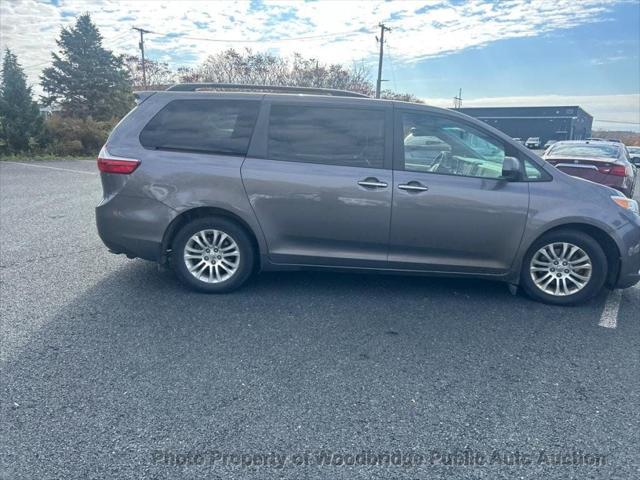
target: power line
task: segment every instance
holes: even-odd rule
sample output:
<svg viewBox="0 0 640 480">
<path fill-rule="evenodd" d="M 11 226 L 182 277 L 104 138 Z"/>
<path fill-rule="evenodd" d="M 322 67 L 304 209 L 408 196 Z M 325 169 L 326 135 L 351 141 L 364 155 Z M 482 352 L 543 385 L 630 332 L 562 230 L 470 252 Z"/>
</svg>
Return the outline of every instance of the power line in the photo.
<svg viewBox="0 0 640 480">
<path fill-rule="evenodd" d="M 391 67 L 392 75 L 393 89 L 397 91 L 396 77 L 395 72 L 395 68 L 394 63 L 391 52 L 391 46 L 388 42 L 387 44 L 388 54 Z"/>
<path fill-rule="evenodd" d="M 114 38 L 107 41 L 111 47 L 114 42 L 117 43 L 116 47 L 123 45 L 122 40 L 130 34 L 126 31 L 124 34 L 118 35 Z M 21 66 L 23 70 L 27 70 L 31 69 L 38 68 L 48 65 L 53 61 L 49 60 L 44 62 L 25 66 Z"/>
<path fill-rule="evenodd" d="M 164 33 L 146 30 L 145 33 L 147 33 L 167 37 L 167 36 L 190 40 L 204 41 L 220 43 L 263 43 L 267 42 L 274 43 L 326 38 L 344 35 L 352 35 L 358 33 L 367 33 L 362 31 L 361 29 L 343 32 L 339 32 L 306 36 L 292 37 L 269 39 L 269 38 L 257 40 L 237 39 L 223 39 L 193 36 L 185 35 L 179 32 Z"/>
<path fill-rule="evenodd" d="M 128 31 L 123 34 L 117 36 L 112 39 L 109 39 L 108 42 L 109 46 L 111 49 L 116 48 L 130 42 L 130 36 L 129 38 L 130 33 Z"/>
<path fill-rule="evenodd" d="M 52 61 L 50 60 L 48 61 L 37 64 L 26 66 L 22 67 L 23 70 L 25 70 L 42 67 L 49 64 Z"/>
<path fill-rule="evenodd" d="M 359 33 L 366 33 L 360 29 L 347 31 L 305 36 L 255 40 L 239 39 L 220 39 L 185 35 L 179 32 L 164 33 L 150 30 L 133 27 L 134 30 L 141 31 L 141 42 L 144 43 L 143 32 L 149 34 L 157 35 L 163 37 L 174 37 L 182 39 L 220 43 L 266 43 L 264 42 L 276 43 L 292 41 L 300 41 L 325 38 L 347 35 L 353 35 Z M 107 41 L 112 48 L 117 48 L 127 43 L 122 41 L 128 36 L 127 32 Z M 37 68 L 50 64 L 50 61 L 32 65 L 24 66 L 23 70 Z M 145 76 L 143 71 L 143 77 Z"/>
<path fill-rule="evenodd" d="M 391 54 L 391 45 L 388 41 L 387 44 L 387 54 L 389 57 L 389 63 L 391 66 L 391 81 L 393 84 L 393 89 L 396 90 L 398 89 L 398 85 L 396 83 L 396 71 L 395 62 L 393 61 L 393 57 Z"/>
</svg>

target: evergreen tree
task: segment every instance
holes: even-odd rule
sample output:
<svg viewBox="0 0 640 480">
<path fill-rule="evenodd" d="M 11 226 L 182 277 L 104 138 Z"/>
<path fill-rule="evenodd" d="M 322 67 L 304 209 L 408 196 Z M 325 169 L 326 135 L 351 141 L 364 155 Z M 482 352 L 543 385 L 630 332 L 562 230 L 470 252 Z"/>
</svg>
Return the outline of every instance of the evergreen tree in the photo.
<svg viewBox="0 0 640 480">
<path fill-rule="evenodd" d="M 81 117 L 89 116 L 99 120 L 122 116 L 132 107 L 133 99 L 128 76 L 121 57 L 117 57 L 102 46 L 102 37 L 88 13 L 77 17 L 75 26 L 63 29 L 57 42 L 59 53 L 52 53 L 53 61 L 52 67 L 46 68 L 41 77 L 43 90 L 47 93 L 45 100 L 46 104 L 59 103 L 66 115 Z"/>
<path fill-rule="evenodd" d="M 10 50 L 6 48 L 2 68 L 2 80 L 0 84 L 0 138 L 5 145 L 5 149 L 9 153 L 25 152 L 29 150 L 31 138 L 40 134 L 43 124 L 37 104 L 33 101 L 31 87 L 27 86 L 25 74 L 18 63 L 17 58 Z"/>
</svg>

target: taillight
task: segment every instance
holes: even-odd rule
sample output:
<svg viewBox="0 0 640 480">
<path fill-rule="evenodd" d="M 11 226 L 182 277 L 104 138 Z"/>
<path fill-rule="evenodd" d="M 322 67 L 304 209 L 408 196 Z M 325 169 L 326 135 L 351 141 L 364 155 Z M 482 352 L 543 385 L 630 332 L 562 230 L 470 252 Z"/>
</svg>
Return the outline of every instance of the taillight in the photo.
<svg viewBox="0 0 640 480">
<path fill-rule="evenodd" d="M 615 176 L 619 176 L 623 177 L 626 176 L 626 169 L 624 165 L 610 165 L 606 165 L 598 166 L 598 171 L 601 173 Z"/>
<path fill-rule="evenodd" d="M 139 166 L 140 162 L 139 160 L 135 159 L 119 157 L 109 154 L 106 144 L 101 150 L 98 156 L 97 163 L 99 171 L 103 173 L 120 174 L 131 174 Z"/>
<path fill-rule="evenodd" d="M 621 165 L 614 165 L 610 171 L 610 175 L 618 176 L 622 176 L 622 177 L 626 176 L 626 170 L 625 166 Z"/>
</svg>

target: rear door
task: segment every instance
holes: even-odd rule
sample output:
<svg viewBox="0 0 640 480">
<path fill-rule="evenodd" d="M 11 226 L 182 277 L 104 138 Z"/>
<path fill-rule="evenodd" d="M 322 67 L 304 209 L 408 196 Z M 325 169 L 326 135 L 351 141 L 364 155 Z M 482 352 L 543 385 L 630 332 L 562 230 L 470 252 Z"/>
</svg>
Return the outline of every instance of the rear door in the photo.
<svg viewBox="0 0 640 480">
<path fill-rule="evenodd" d="M 504 157 L 518 155 L 509 149 L 508 145 L 459 119 L 423 110 L 398 109 L 396 115 L 396 142 L 393 202 L 389 258 L 390 266 L 396 268 L 462 273 L 467 272 L 493 274 L 503 273 L 510 268 L 519 246 L 527 219 L 529 196 L 528 182 L 510 182 L 501 178 Z"/>
<path fill-rule="evenodd" d="M 267 96 L 260 115 L 259 126 L 247 157 L 242 166 L 242 177 L 247 194 L 267 241 L 271 261 L 275 263 L 365 267 L 386 266 L 392 195 L 391 153 L 392 149 L 392 109 L 383 105 L 371 106 L 367 101 L 320 99 L 313 101 L 280 96 Z"/>
</svg>

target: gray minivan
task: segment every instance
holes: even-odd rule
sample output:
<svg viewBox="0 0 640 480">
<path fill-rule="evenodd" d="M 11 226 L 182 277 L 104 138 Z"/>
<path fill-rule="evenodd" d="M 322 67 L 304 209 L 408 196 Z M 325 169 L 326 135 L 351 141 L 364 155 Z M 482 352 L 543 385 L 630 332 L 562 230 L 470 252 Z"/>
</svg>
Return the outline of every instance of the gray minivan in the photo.
<svg viewBox="0 0 640 480">
<path fill-rule="evenodd" d="M 495 128 L 455 111 L 402 102 L 377 100 L 344 91 L 279 87 L 241 87 L 241 92 L 228 91 L 233 86 L 214 84 L 182 84 L 165 91 L 139 93 L 139 103 L 114 129 L 97 159 L 105 197 L 95 211 L 100 238 L 111 251 L 170 265 L 183 283 L 202 292 L 228 292 L 242 285 L 254 271 L 310 268 L 350 271 L 370 271 L 487 278 L 521 286 L 532 298 L 557 305 L 586 301 L 604 287 L 626 288 L 640 281 L 640 217 L 637 203 L 612 189 L 564 174 Z"/>
</svg>

